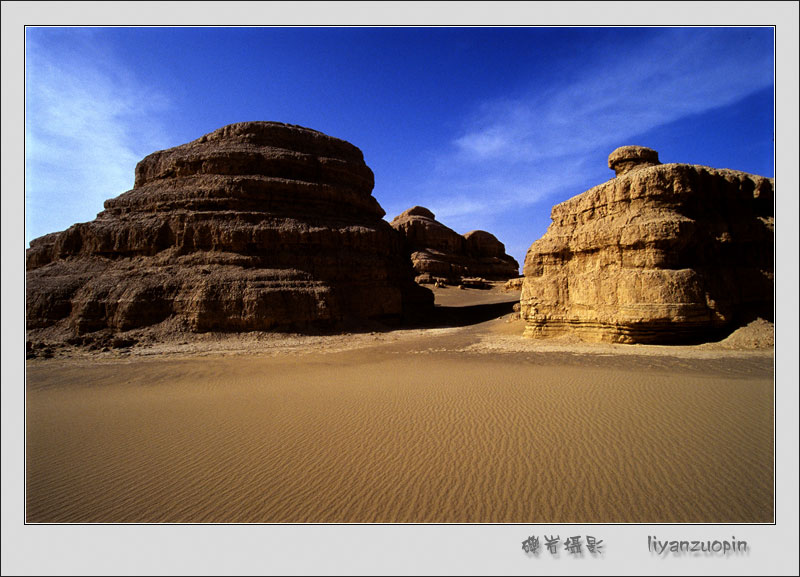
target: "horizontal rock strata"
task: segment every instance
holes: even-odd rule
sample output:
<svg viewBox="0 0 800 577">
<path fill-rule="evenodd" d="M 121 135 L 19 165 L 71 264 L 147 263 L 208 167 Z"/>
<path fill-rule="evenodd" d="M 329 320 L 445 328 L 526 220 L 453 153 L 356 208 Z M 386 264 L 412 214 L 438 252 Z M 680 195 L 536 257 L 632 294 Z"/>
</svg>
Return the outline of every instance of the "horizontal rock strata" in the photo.
<svg viewBox="0 0 800 577">
<path fill-rule="evenodd" d="M 134 189 L 106 202 L 96 220 L 33 240 L 27 252 L 27 321 L 29 330 L 61 323 L 77 334 L 101 330 L 123 331 L 175 318 L 192 331 L 232 331 L 300 329 L 316 326 L 331 326 L 350 319 L 398 320 L 416 308 L 432 307 L 432 293 L 416 285 L 399 237 L 382 218 L 385 213 L 371 194 L 374 178 L 359 149 L 346 142 L 303 127 L 270 122 L 248 122 L 226 126 L 189 143 L 149 155 L 136 166 Z"/>
<path fill-rule="evenodd" d="M 406 251 L 410 257 L 419 282 L 433 282 L 437 280 L 451 284 L 460 284 L 463 278 L 479 277 L 490 280 L 504 280 L 519 275 L 519 265 L 516 260 L 506 254 L 504 245 L 493 235 L 485 231 L 477 230 L 461 235 L 436 220 L 434 214 L 427 208 L 416 206 L 400 214 L 392 220 L 391 225 L 404 236 Z"/>
<path fill-rule="evenodd" d="M 625 147 L 611 154 L 609 165 L 619 176 L 552 208 L 552 223 L 545 235 L 530 247 L 524 265 L 524 280 L 521 298 L 521 316 L 526 322 L 525 336 L 540 337 L 574 333 L 586 340 L 631 343 L 682 343 L 715 339 L 757 317 L 772 319 L 774 234 L 773 180 L 737 171 L 684 164 L 659 164 L 656 152 L 640 147 Z"/>
</svg>

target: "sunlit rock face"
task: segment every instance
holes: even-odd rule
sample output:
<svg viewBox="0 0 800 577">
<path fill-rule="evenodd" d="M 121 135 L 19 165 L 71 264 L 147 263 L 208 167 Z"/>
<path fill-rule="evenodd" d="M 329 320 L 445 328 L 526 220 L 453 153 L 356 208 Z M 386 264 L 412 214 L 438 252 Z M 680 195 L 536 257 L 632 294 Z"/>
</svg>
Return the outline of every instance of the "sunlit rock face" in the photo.
<svg viewBox="0 0 800 577">
<path fill-rule="evenodd" d="M 630 343 L 674 343 L 711 341 L 757 317 L 773 319 L 774 227 L 773 180 L 737 171 L 684 164 L 659 164 L 657 152 L 641 147 L 624 147 L 611 153 L 608 164 L 618 176 L 552 208 L 552 223 L 543 237 L 532 244 L 526 256 L 520 313 L 526 322 L 525 336 L 544 337 L 573 333 L 585 340 Z"/>
<path fill-rule="evenodd" d="M 434 214 L 425 207 L 415 206 L 403 212 L 391 221 L 391 225 L 402 234 L 405 240 L 405 248 L 410 257 L 419 282 L 432 282 L 435 278 L 451 284 L 460 284 L 464 278 L 480 277 L 489 280 L 505 280 L 519 275 L 519 263 L 505 252 L 505 247 L 494 235 L 485 231 L 477 230 L 461 235 L 436 220 Z"/>
<path fill-rule="evenodd" d="M 371 193 L 375 180 L 359 149 L 351 144 L 307 128 L 272 122 L 247 122 L 226 126 L 187 144 L 151 154 L 137 164 L 134 189 L 105 202 L 105 210 L 94 220 L 34 240 L 27 252 L 27 321 L 29 330 L 59 324 L 78 334 L 101 330 L 122 331 L 175 319 L 193 331 L 246 331 L 334 326 L 348 319 L 398 320 L 418 308 L 432 307 L 432 293 L 416 285 L 399 236 L 382 218 L 385 213 Z"/>
</svg>

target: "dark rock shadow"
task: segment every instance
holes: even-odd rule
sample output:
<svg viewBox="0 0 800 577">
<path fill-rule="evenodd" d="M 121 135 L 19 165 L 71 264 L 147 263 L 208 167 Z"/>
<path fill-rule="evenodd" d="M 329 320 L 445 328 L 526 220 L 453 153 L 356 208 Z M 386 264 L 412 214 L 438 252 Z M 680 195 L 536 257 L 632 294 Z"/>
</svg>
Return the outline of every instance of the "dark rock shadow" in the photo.
<svg viewBox="0 0 800 577">
<path fill-rule="evenodd" d="M 434 310 L 428 318 L 419 320 L 414 326 L 425 328 L 436 328 L 459 327 L 474 325 L 502 317 L 513 312 L 513 308 L 517 301 L 465 306 L 445 306 L 437 305 Z"/>
</svg>

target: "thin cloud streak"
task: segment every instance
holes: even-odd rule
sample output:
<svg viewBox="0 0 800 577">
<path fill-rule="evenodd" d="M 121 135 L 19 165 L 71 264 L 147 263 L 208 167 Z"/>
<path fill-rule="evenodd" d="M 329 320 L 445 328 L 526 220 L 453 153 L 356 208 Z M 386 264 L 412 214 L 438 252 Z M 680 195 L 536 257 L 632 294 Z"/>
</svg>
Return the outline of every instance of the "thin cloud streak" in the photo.
<svg viewBox="0 0 800 577">
<path fill-rule="evenodd" d="M 46 49 L 29 37 L 26 44 L 26 119 L 25 136 L 26 182 L 26 242 L 47 233 L 65 229 L 77 221 L 90 221 L 103 209 L 103 201 L 132 188 L 135 164 L 143 155 L 142 150 L 153 151 L 153 142 L 165 142 L 164 131 L 160 128 L 159 115 L 168 108 L 168 99 L 134 78 L 112 58 L 93 47 L 90 39 L 67 50 L 51 47 Z"/>
<path fill-rule="evenodd" d="M 558 195 L 566 197 L 582 192 L 586 188 L 570 189 L 574 186 L 586 186 L 587 176 L 603 174 L 604 167 L 585 167 L 581 160 L 598 151 L 606 154 L 621 144 L 648 144 L 628 141 L 638 135 L 681 118 L 730 104 L 773 84 L 771 52 L 748 50 L 743 44 L 747 39 L 747 29 L 736 31 L 711 29 L 702 34 L 686 29 L 665 29 L 635 50 L 621 51 L 612 46 L 588 56 L 582 64 L 584 70 L 578 79 L 560 87 L 558 78 L 548 79 L 546 86 L 559 88 L 530 89 L 525 97 L 481 103 L 478 112 L 466 125 L 461 135 L 453 139 L 451 148 L 441 154 L 431 178 L 419 191 L 442 215 L 452 219 L 468 216 L 466 212 L 495 214 L 535 204 Z"/>
</svg>

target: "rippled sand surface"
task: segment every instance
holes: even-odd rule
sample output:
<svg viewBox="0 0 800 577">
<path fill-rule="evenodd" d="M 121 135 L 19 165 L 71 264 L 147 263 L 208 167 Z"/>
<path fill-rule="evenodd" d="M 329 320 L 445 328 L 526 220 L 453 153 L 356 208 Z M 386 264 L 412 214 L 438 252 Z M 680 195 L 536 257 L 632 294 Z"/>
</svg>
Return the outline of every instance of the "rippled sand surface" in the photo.
<svg viewBox="0 0 800 577">
<path fill-rule="evenodd" d="M 614 355 L 601 348 L 536 348 L 509 335 L 488 341 L 517 343 L 504 351 L 480 346 L 488 328 L 449 329 L 325 353 L 221 354 L 29 362 L 27 372 L 27 521 L 32 522 L 265 522 L 380 523 L 763 522 L 773 521 L 773 389 L 771 353 L 741 354 L 733 351 L 666 353 L 653 349 Z"/>
<path fill-rule="evenodd" d="M 571 366 L 563 367 L 444 355 L 367 359 L 345 354 L 319 362 L 216 358 L 65 368 L 54 380 L 51 366 L 29 372 L 28 413 L 28 521 L 115 522 L 767 522 L 772 521 L 772 384 L 770 379 Z"/>
</svg>

